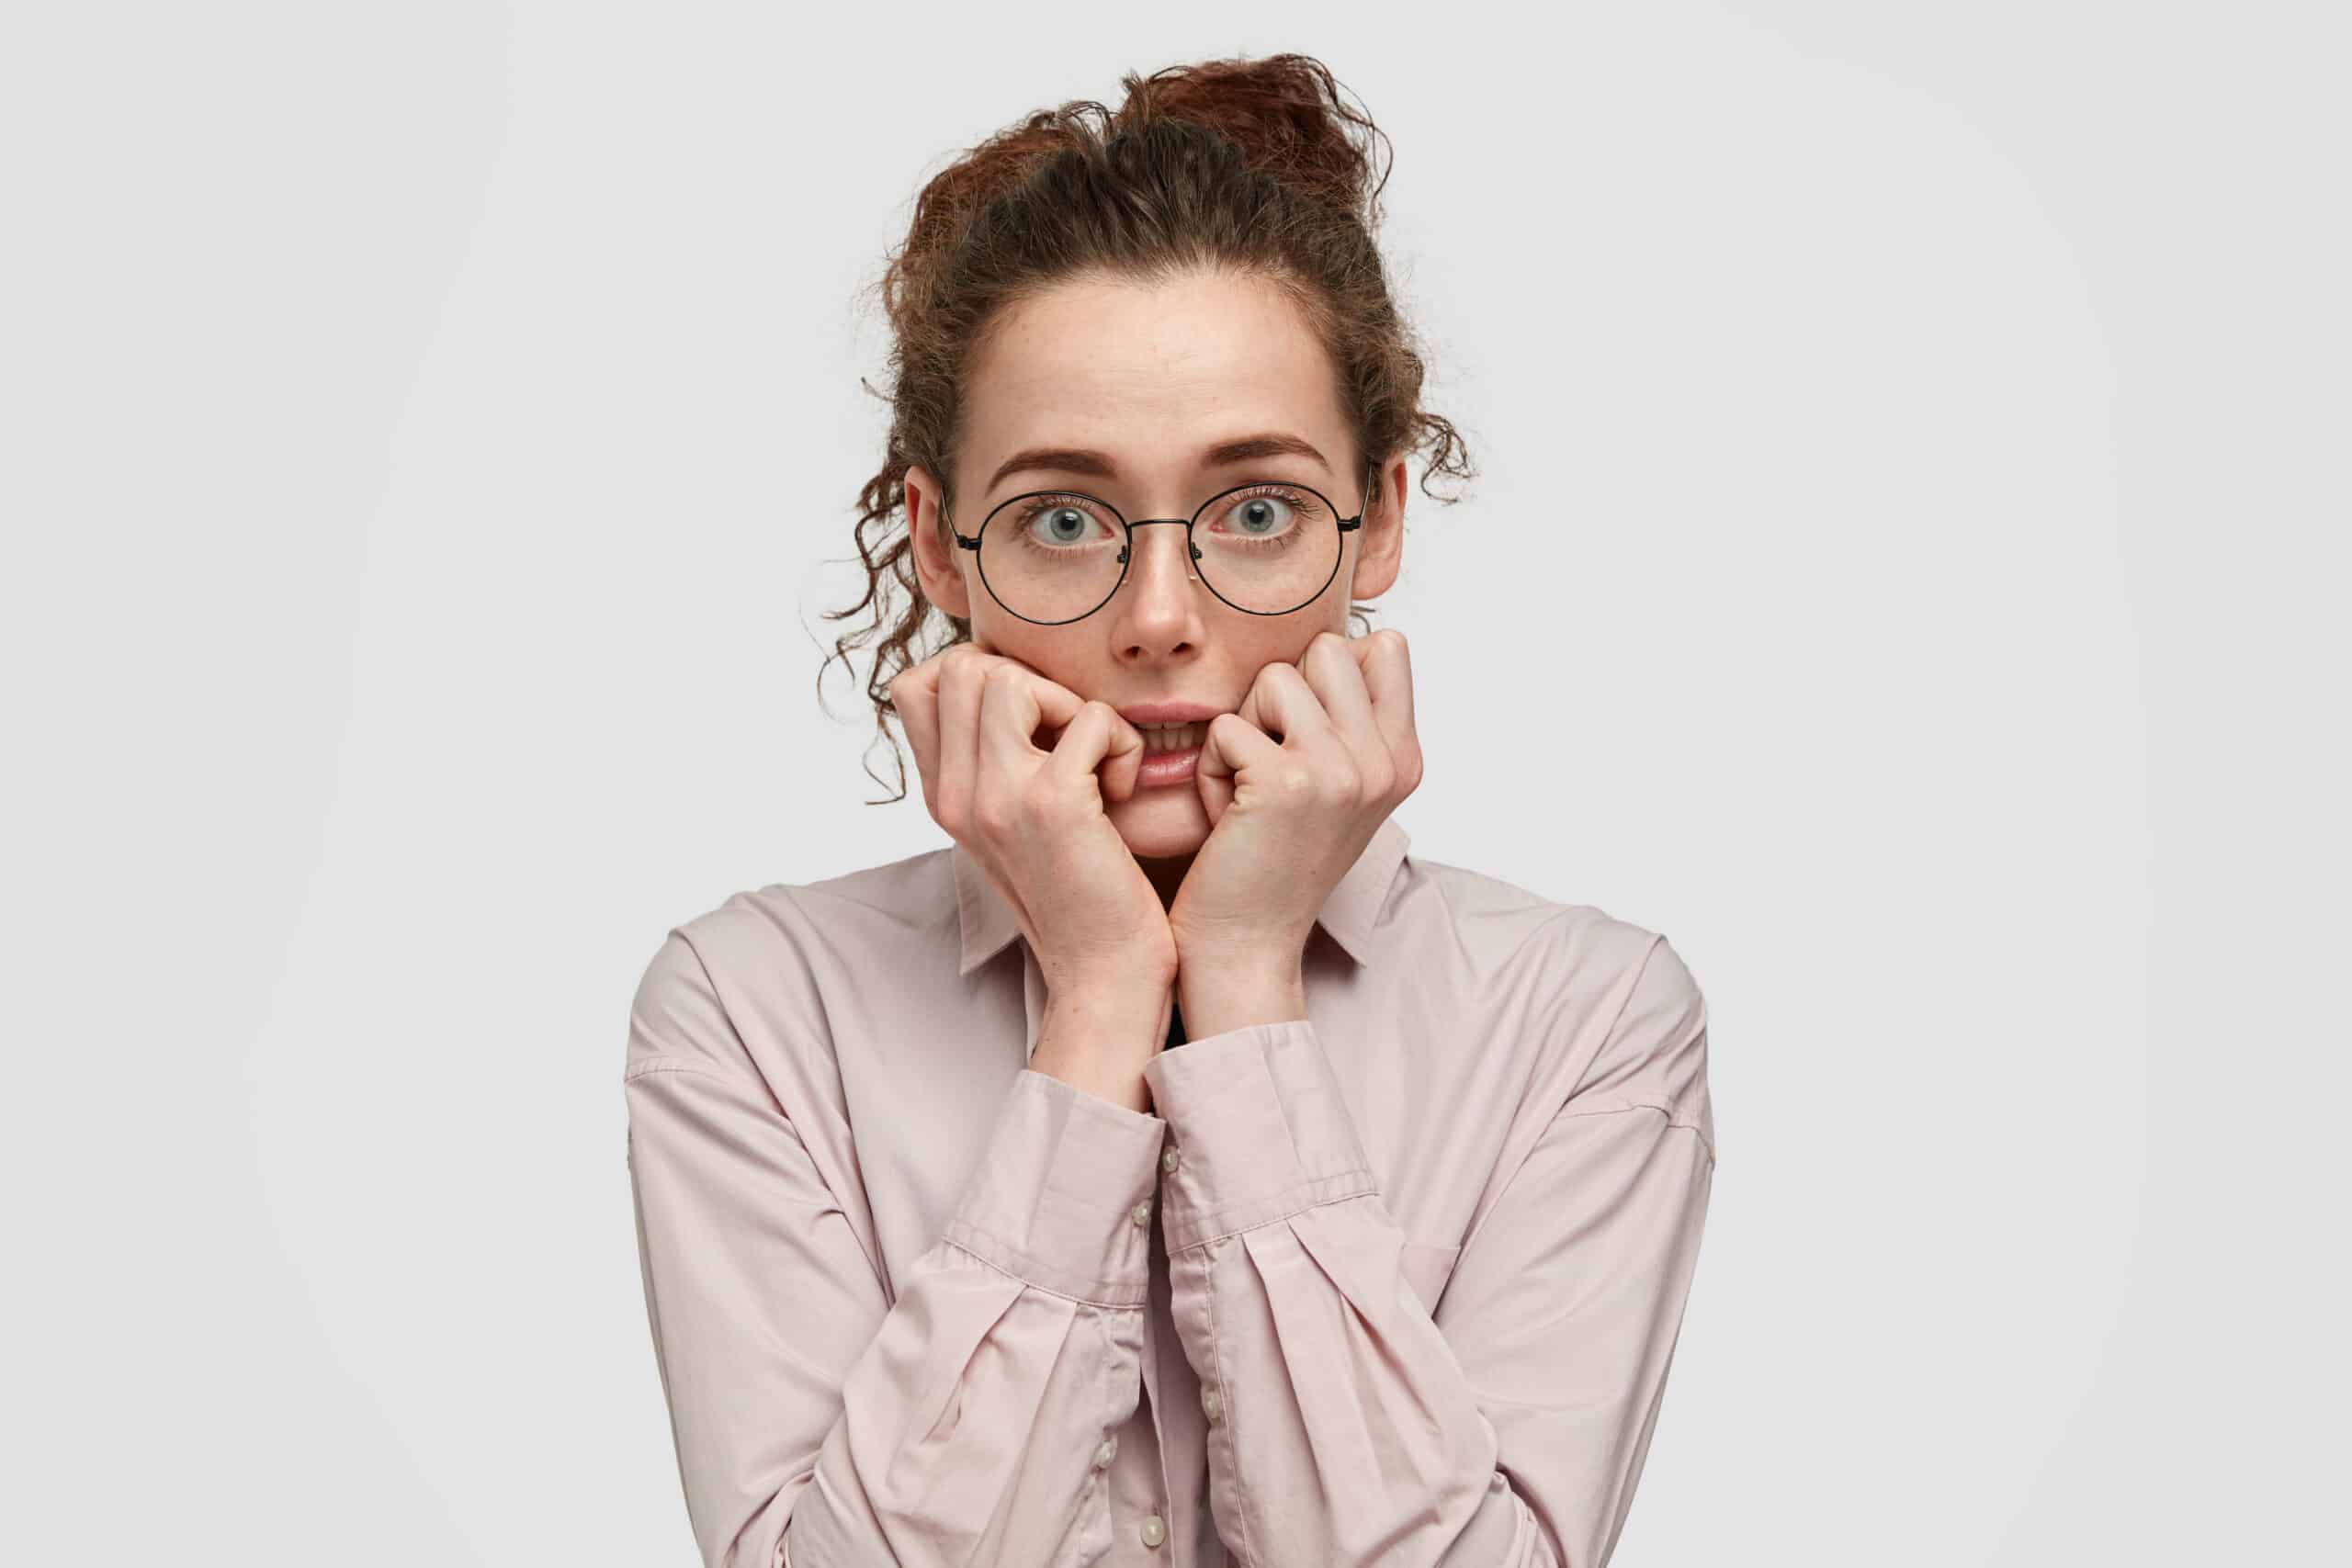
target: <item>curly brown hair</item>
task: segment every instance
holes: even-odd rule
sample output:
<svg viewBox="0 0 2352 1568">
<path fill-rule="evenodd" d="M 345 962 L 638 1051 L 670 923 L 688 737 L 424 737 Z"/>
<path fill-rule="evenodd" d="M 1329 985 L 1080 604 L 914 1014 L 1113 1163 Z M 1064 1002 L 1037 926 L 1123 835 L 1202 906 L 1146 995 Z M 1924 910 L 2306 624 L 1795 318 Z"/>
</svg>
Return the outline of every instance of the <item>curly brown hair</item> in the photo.
<svg viewBox="0 0 2352 1568">
<path fill-rule="evenodd" d="M 817 673 L 820 705 L 825 668 L 879 636 L 866 692 L 876 711 L 877 743 L 889 741 L 899 770 L 896 801 L 907 795 L 905 763 L 890 734 L 890 681 L 905 668 L 970 637 L 969 622 L 932 605 L 919 590 L 903 510 L 905 475 L 917 465 L 936 476 L 952 508 L 967 372 L 985 333 L 1012 307 L 1079 275 L 1122 275 L 1156 282 L 1182 271 L 1215 269 L 1263 276 L 1292 299 L 1333 361 L 1342 412 L 1372 474 L 1396 456 L 1427 447 L 1421 487 L 1428 494 L 1431 473 L 1475 478 L 1466 446 L 1453 423 L 1420 407 L 1425 360 L 1393 300 L 1385 265 L 1372 236 L 1382 217 L 1370 149 L 1388 139 L 1367 117 L 1345 106 L 1329 69 L 1306 54 L 1222 59 L 1121 77 L 1127 98 L 1117 111 L 1086 99 L 1035 112 L 976 146 L 922 186 L 906 240 L 865 294 L 878 293 L 892 335 L 891 424 L 883 466 L 860 491 L 856 543 L 868 580 L 863 599 L 823 618 L 836 622 L 871 609 L 871 625 L 839 637 Z M 914 647 L 934 615 L 949 633 L 922 653 Z M 905 593 L 904 610 L 893 610 L 891 586 Z"/>
</svg>

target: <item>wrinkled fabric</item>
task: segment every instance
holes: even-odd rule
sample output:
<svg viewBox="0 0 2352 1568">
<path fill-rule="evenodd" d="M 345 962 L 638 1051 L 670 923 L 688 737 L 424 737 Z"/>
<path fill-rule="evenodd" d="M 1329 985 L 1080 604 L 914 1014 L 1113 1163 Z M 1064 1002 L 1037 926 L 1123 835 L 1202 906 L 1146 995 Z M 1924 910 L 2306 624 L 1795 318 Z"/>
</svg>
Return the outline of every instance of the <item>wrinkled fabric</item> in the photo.
<svg viewBox="0 0 2352 1568">
<path fill-rule="evenodd" d="M 956 845 L 821 881 L 747 890 L 666 931 L 635 988 L 624 1074 L 627 1157 L 649 1322 L 691 1528 L 706 1568 L 1017 1568 L 1097 1563 L 1177 1568 L 1602 1568 L 1613 1551 L 1647 1456 L 1699 1253 L 1715 1159 L 1702 993 L 1664 935 L 1464 869 L 1417 858 L 1392 817 L 1329 899 L 1304 956 L 1306 1017 L 1185 1040 L 1180 1017 L 1145 1070 L 1152 1110 L 1139 1113 L 1028 1067 L 1047 998 L 1036 960 L 979 868 Z"/>
</svg>

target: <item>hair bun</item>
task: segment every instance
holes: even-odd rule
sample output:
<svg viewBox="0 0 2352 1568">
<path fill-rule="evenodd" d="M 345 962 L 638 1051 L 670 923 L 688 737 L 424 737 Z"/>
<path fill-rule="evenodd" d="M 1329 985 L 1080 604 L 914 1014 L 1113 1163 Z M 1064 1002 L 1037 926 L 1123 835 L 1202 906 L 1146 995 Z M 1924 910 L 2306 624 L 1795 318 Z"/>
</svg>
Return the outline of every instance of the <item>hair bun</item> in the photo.
<svg viewBox="0 0 2352 1568">
<path fill-rule="evenodd" d="M 1359 214 L 1372 226 L 1379 223 L 1378 195 L 1387 177 L 1384 168 L 1374 183 L 1373 147 L 1387 140 L 1367 114 L 1349 105 L 1329 68 L 1312 56 L 1283 52 L 1261 59 L 1233 58 L 1171 66 L 1145 77 L 1130 72 L 1120 79 L 1127 96 L 1113 121 L 1113 130 L 1135 130 L 1159 119 L 1180 119 L 1215 130 L 1242 150 L 1248 166 L 1306 196 Z"/>
</svg>

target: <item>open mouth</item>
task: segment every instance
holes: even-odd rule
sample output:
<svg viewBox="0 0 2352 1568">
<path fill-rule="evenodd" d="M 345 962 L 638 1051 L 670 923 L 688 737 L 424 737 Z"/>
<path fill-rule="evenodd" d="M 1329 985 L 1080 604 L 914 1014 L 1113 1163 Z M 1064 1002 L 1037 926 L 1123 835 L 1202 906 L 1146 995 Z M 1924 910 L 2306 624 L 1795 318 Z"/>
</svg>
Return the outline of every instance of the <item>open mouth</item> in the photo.
<svg viewBox="0 0 2352 1568">
<path fill-rule="evenodd" d="M 1189 784 L 1195 776 L 1203 747 L 1198 741 L 1188 745 L 1171 744 L 1169 749 L 1154 749 L 1148 733 L 1146 753 L 1137 770 L 1136 788 L 1141 789 Z M 1176 727 L 1204 730 L 1205 726 Z"/>
<path fill-rule="evenodd" d="M 1208 726 L 1204 721 L 1181 725 L 1136 727 L 1144 739 L 1146 758 L 1157 755 L 1176 753 L 1196 749 L 1204 743 Z"/>
</svg>

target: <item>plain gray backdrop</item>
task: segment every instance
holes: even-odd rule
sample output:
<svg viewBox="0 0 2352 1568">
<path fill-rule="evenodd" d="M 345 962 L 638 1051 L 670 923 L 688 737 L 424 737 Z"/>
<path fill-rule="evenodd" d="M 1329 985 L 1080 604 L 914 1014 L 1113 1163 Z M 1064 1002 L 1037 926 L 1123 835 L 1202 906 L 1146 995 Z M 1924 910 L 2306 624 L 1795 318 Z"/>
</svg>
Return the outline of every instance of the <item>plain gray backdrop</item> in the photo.
<svg viewBox="0 0 2352 1568">
<path fill-rule="evenodd" d="M 1019 115 L 1187 60 L 1295 49 L 1322 57 L 1395 141 L 1387 254 L 1430 355 L 1430 406 L 1461 423 L 1483 472 L 1453 508 L 1411 491 L 1403 579 L 1374 620 L 1410 637 L 1428 778 L 1398 813 L 1418 852 L 1666 932 L 1707 990 L 1722 1165 L 1675 1371 L 1618 1563 L 1948 1567 L 2313 1561 L 2340 1532 L 2345 1105 L 2347 305 L 2346 33 L 2335 6 L 2117 4 L 812 7 L 560 3 L 13 7 L 0 31 L 7 285 L 0 299 L 8 723 L 8 1491 L 6 1556 L 286 1564 L 690 1564 L 694 1559 L 636 1270 L 619 1089 L 629 993 L 668 927 L 748 886 L 813 879 L 944 845 L 919 798 L 874 807 L 863 682 L 816 671 L 854 591 L 852 503 L 882 457 L 882 323 L 859 303 L 929 174 Z"/>
</svg>

